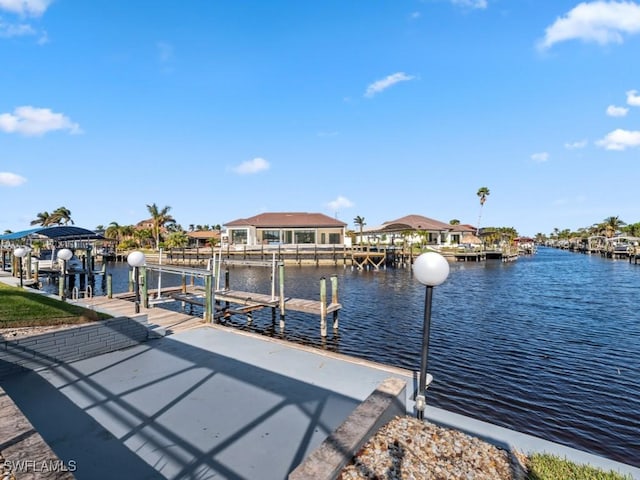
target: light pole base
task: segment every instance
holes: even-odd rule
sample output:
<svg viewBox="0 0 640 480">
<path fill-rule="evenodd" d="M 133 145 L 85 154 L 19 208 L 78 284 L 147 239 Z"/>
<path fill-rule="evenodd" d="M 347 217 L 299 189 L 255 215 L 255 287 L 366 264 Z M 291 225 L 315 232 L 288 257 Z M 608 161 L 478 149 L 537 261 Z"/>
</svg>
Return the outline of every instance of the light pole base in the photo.
<svg viewBox="0 0 640 480">
<path fill-rule="evenodd" d="M 426 407 L 426 403 L 425 396 L 423 395 L 417 395 L 415 400 L 415 404 L 416 416 L 419 420 L 423 420 L 424 416 L 424 411 Z"/>
</svg>

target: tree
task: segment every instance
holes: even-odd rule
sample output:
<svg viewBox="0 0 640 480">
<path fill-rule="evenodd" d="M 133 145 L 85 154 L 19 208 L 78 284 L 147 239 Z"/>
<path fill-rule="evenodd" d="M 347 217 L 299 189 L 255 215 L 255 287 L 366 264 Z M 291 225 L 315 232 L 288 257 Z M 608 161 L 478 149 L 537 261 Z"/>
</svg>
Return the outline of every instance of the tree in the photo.
<svg viewBox="0 0 640 480">
<path fill-rule="evenodd" d="M 154 203 L 149 205 L 146 205 L 148 210 L 152 217 L 153 224 L 152 228 L 155 240 L 155 246 L 158 250 L 160 243 L 160 232 L 162 228 L 166 225 L 170 223 L 175 223 L 175 219 L 168 213 L 171 209 L 171 206 L 166 206 L 161 209 L 159 209 L 157 205 Z"/>
<path fill-rule="evenodd" d="M 624 221 L 620 220 L 618 216 L 611 216 L 606 218 L 599 226 L 604 236 L 608 237 L 612 237 L 626 224 Z"/>
<path fill-rule="evenodd" d="M 631 224 L 627 225 L 621 229 L 629 236 L 639 237 L 640 235 L 640 222 L 638 222 Z"/>
<path fill-rule="evenodd" d="M 360 244 L 362 244 L 363 234 L 363 227 L 366 225 L 365 218 L 360 216 L 356 216 L 353 221 L 354 221 L 354 225 L 358 226 L 359 227 L 360 237 Z"/>
<path fill-rule="evenodd" d="M 460 220 L 456 219 L 453 219 L 449 221 L 449 224 L 452 225 L 460 225 Z"/>
<path fill-rule="evenodd" d="M 31 221 L 29 225 L 36 225 L 47 226 L 51 224 L 51 215 L 46 211 L 37 214 L 37 218 Z"/>
<path fill-rule="evenodd" d="M 486 200 L 486 199 L 490 194 L 489 188 L 487 187 L 480 187 L 477 192 L 477 196 L 479 197 L 480 201 L 480 211 L 478 221 L 477 234 L 479 234 L 481 217 L 482 215 L 482 209 Z"/>
<path fill-rule="evenodd" d="M 74 222 L 71 218 L 71 211 L 65 207 L 58 207 L 51 215 L 52 219 L 52 223 L 60 225 L 64 224 L 65 226 L 69 223 L 74 224 Z"/>
<path fill-rule="evenodd" d="M 169 248 L 182 248 L 188 246 L 188 236 L 182 231 L 176 231 L 169 234 L 167 238 L 166 245 Z"/>
<path fill-rule="evenodd" d="M 114 221 L 109 224 L 105 231 L 104 236 L 107 238 L 116 240 L 118 242 L 120 241 L 121 233 L 121 229 L 120 225 L 116 222 Z"/>
</svg>

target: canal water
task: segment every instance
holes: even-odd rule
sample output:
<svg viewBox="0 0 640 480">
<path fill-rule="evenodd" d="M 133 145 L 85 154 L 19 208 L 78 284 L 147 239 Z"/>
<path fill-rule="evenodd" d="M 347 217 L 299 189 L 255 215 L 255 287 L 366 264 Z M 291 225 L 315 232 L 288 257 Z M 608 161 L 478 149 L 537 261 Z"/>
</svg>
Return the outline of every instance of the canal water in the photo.
<svg viewBox="0 0 640 480">
<path fill-rule="evenodd" d="M 497 261 L 452 263 L 448 280 L 434 290 L 428 369 L 434 378 L 426 399 L 432 405 L 640 467 L 640 273 L 640 265 L 542 247 L 537 254 L 507 263 Z M 319 333 L 319 316 L 289 312 L 283 333 L 272 321 L 270 309 L 255 313 L 251 327 L 241 315 L 230 320 L 229 325 L 415 371 L 419 370 L 425 290 L 413 277 L 410 269 L 354 270 L 349 267 L 285 267 L 285 296 L 320 300 L 320 278 L 337 275 L 339 300 L 342 305 L 338 332 L 332 331 L 329 317 L 329 336 L 323 341 Z M 271 269 L 263 267 L 229 267 L 231 289 L 271 294 Z M 107 271 L 112 274 L 115 293 L 128 290 L 128 265 L 110 263 Z M 164 273 L 161 285 L 180 285 L 180 278 Z M 157 287 L 157 277 L 152 271 L 149 277 L 149 288 Z M 178 303 L 163 308 L 182 309 Z M 196 309 L 192 313 L 200 316 L 202 310 Z M 98 295 L 104 286 L 97 285 Z"/>
</svg>

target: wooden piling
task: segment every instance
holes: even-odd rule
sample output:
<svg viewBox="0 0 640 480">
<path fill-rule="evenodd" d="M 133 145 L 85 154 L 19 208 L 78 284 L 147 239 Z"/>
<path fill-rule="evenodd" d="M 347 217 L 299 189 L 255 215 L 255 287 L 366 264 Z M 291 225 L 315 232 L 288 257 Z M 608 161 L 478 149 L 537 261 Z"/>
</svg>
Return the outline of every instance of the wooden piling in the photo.
<svg viewBox="0 0 640 480">
<path fill-rule="evenodd" d="M 213 317 L 212 313 L 213 295 L 212 276 L 208 275 L 205 278 L 205 299 L 204 320 L 207 322 L 211 322 Z"/>
<path fill-rule="evenodd" d="M 113 293 L 112 282 L 113 284 L 112 278 L 112 274 L 110 273 L 106 276 L 107 292 L 107 298 L 112 299 L 113 297 Z"/>
<path fill-rule="evenodd" d="M 281 331 L 284 330 L 285 324 L 285 308 L 284 285 L 284 262 L 280 262 L 278 266 L 279 268 L 279 296 L 280 318 L 280 327 Z"/>
<path fill-rule="evenodd" d="M 331 276 L 332 295 L 331 300 L 331 304 L 339 304 L 338 295 L 338 278 L 335 274 Z M 333 310 L 333 328 L 334 330 L 338 329 L 338 310 Z"/>
<path fill-rule="evenodd" d="M 322 337 L 326 337 L 327 335 L 326 317 L 327 311 L 327 299 L 326 282 L 326 278 L 322 277 L 320 281 L 320 328 Z"/>
<path fill-rule="evenodd" d="M 146 267 L 142 266 L 139 273 L 140 277 L 141 297 L 141 302 L 144 308 L 149 308 L 148 282 L 148 275 Z"/>
</svg>

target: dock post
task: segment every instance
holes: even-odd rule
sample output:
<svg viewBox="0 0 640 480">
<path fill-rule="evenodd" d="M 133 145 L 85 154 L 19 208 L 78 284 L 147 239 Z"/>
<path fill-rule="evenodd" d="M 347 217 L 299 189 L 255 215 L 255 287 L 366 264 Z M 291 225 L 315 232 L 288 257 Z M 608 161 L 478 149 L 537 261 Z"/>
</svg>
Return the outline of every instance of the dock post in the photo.
<svg viewBox="0 0 640 480">
<path fill-rule="evenodd" d="M 148 273 L 146 267 L 142 266 L 140 269 L 141 282 L 142 298 L 142 304 L 145 308 L 149 308 L 148 282 Z"/>
<path fill-rule="evenodd" d="M 112 281 L 112 275 L 110 272 L 106 277 L 107 283 L 106 281 L 107 289 L 107 298 L 111 299 L 113 298 Z"/>
<path fill-rule="evenodd" d="M 186 274 L 183 273 L 181 277 L 181 292 L 184 294 L 186 294 L 187 290 L 186 279 Z"/>
<path fill-rule="evenodd" d="M 285 308 L 284 285 L 284 262 L 281 261 L 279 264 L 279 296 L 280 318 L 280 328 L 282 332 L 285 327 Z"/>
<path fill-rule="evenodd" d="M 33 258 L 33 279 L 38 285 L 39 273 L 39 263 L 38 259 Z"/>
<path fill-rule="evenodd" d="M 205 280 L 205 304 L 204 319 L 207 323 L 212 321 L 212 292 L 213 290 L 212 285 L 213 283 L 211 275 L 206 275 Z"/>
<path fill-rule="evenodd" d="M 228 291 L 230 288 L 230 273 L 228 268 L 225 269 L 224 280 L 224 289 Z M 229 311 L 230 307 L 230 302 L 226 299 L 225 303 L 223 311 L 224 311 L 224 318 L 226 319 L 230 317 L 231 315 Z"/>
<path fill-rule="evenodd" d="M 337 275 L 333 274 L 331 277 L 332 293 L 331 304 L 335 304 L 339 303 L 338 298 L 338 280 Z M 333 329 L 336 330 L 338 329 L 338 311 L 337 309 L 333 311 Z"/>
<path fill-rule="evenodd" d="M 60 299 L 64 301 L 65 299 L 65 294 L 64 296 L 65 290 L 65 275 L 64 271 L 62 271 L 59 276 L 58 281 L 59 285 L 59 295 Z"/>
<path fill-rule="evenodd" d="M 326 282 L 326 278 L 322 276 L 320 283 L 320 328 L 322 337 L 326 337 L 327 335 L 326 317 L 327 309 L 327 299 Z"/>
</svg>

